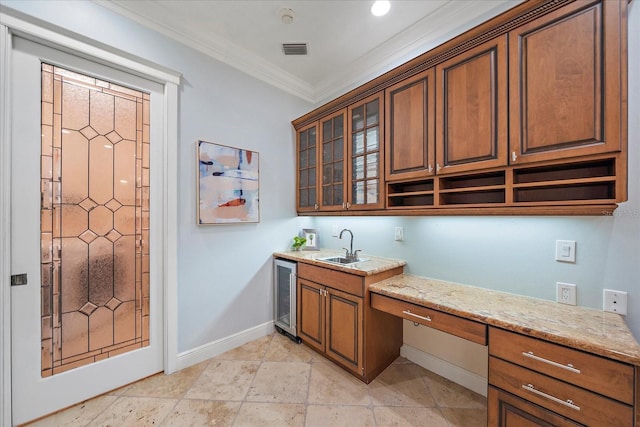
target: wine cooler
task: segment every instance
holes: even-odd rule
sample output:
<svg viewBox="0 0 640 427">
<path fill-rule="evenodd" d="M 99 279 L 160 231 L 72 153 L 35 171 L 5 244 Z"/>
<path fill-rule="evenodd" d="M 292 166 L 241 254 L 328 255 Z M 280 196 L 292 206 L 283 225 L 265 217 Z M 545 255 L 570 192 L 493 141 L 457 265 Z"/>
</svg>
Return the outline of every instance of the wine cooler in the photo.
<svg viewBox="0 0 640 427">
<path fill-rule="evenodd" d="M 278 332 L 287 336 L 299 343 L 300 341 L 297 335 L 296 318 L 296 306 L 297 302 L 296 295 L 296 273 L 297 263 L 275 258 L 274 263 L 275 308 L 275 327 Z"/>
</svg>

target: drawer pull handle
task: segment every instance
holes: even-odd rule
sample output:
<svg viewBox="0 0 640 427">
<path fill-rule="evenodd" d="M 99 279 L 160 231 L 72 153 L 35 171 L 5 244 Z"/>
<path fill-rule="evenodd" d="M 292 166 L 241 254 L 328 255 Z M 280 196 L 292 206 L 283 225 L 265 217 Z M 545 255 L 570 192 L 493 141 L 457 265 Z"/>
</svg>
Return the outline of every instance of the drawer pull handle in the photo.
<svg viewBox="0 0 640 427">
<path fill-rule="evenodd" d="M 538 390 L 531 384 L 524 385 L 523 383 L 522 387 L 523 389 L 555 402 L 580 412 L 580 407 L 574 404 L 574 403 L 570 398 L 565 401 L 543 392 Z"/>
<path fill-rule="evenodd" d="M 537 356 L 531 351 L 527 352 L 522 352 L 522 355 L 529 358 L 557 367 L 570 371 L 574 373 L 580 374 L 582 372 L 578 369 L 574 368 L 572 364 L 564 365 L 544 358 Z"/>
<path fill-rule="evenodd" d="M 407 315 L 415 317 L 421 319 L 425 321 L 431 322 L 432 320 L 430 316 L 423 316 L 412 313 L 410 310 L 404 310 L 402 313 Z"/>
</svg>

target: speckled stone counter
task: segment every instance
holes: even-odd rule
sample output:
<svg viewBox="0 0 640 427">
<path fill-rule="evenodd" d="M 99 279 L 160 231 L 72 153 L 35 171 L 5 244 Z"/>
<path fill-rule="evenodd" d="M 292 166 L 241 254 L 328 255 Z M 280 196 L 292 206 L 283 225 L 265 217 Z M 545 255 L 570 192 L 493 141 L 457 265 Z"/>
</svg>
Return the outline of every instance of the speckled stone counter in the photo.
<svg viewBox="0 0 640 427">
<path fill-rule="evenodd" d="M 344 256 L 344 251 L 330 250 L 321 250 L 319 251 L 297 251 L 277 252 L 272 255 L 278 258 L 287 259 L 298 262 L 302 262 L 336 270 L 356 275 L 365 276 L 377 274 L 398 267 L 406 265 L 404 260 L 377 257 L 366 254 L 359 254 L 360 258 L 364 259 L 364 261 L 346 265 L 330 263 L 321 259 L 336 256 Z"/>
<path fill-rule="evenodd" d="M 555 302 L 527 297 L 470 286 L 410 275 L 402 274 L 369 286 L 369 291 L 505 329 L 635 365 L 640 367 L 640 347 L 625 322 L 622 316 L 594 309 L 560 304 Z"/>
</svg>

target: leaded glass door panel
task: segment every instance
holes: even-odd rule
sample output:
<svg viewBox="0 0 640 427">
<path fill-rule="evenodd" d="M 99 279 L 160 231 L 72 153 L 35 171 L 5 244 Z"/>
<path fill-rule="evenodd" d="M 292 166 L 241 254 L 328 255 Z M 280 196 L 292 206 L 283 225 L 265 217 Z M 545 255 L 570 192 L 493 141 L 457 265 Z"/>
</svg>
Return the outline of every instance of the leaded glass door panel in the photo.
<svg viewBox="0 0 640 427">
<path fill-rule="evenodd" d="M 42 63 L 42 109 L 41 196 L 42 332 L 42 376 L 48 376 L 149 345 L 149 249 L 148 242 L 149 220 L 149 94 L 48 64 Z"/>
</svg>

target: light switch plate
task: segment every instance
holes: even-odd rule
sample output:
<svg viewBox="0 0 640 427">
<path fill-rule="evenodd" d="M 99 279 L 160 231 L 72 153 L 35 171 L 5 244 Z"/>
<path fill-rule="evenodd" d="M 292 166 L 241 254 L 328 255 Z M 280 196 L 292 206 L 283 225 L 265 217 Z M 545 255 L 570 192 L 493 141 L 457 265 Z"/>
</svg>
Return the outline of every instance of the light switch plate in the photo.
<svg viewBox="0 0 640 427">
<path fill-rule="evenodd" d="M 563 262 L 576 263 L 576 241 L 564 240 L 556 240 L 556 252 L 555 259 L 558 261 Z"/>
<path fill-rule="evenodd" d="M 404 239 L 404 231 L 403 227 L 395 227 L 395 232 L 394 237 L 395 241 L 403 241 Z"/>
</svg>

